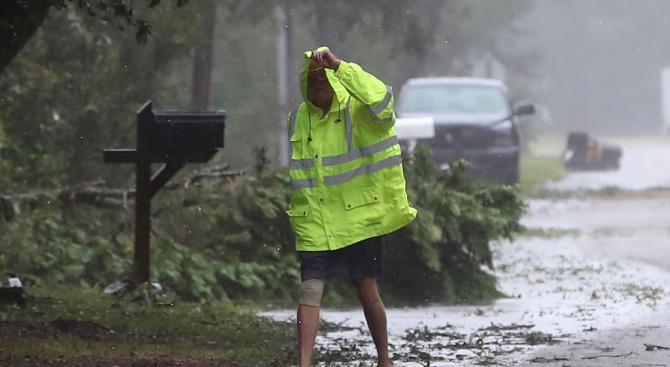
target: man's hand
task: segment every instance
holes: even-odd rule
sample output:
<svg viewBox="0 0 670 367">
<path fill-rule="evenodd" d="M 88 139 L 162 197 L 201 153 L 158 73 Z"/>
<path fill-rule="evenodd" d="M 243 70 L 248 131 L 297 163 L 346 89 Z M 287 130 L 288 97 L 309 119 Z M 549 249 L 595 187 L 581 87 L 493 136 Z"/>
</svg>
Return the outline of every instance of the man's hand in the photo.
<svg viewBox="0 0 670 367">
<path fill-rule="evenodd" d="M 330 50 L 325 50 L 323 51 L 313 51 L 311 57 L 312 61 L 313 60 L 321 66 L 329 69 L 338 70 L 341 60 L 336 57 Z"/>
</svg>

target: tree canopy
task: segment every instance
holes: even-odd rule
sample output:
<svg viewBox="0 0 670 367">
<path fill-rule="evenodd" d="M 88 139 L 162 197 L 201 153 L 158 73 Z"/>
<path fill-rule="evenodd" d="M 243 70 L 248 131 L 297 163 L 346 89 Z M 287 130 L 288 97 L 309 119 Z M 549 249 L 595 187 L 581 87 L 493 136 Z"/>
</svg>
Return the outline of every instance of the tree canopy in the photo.
<svg viewBox="0 0 670 367">
<path fill-rule="evenodd" d="M 78 8 L 89 16 L 96 17 L 103 23 L 110 23 L 121 29 L 128 27 L 134 29 L 137 42 L 145 43 L 151 34 L 151 25 L 139 15 L 135 3 L 122 0 L 96 0 L 92 1 L 70 0 L 5 0 L 0 3 L 0 45 L 0 73 L 10 63 L 27 42 L 43 24 L 52 8 L 59 10 L 67 9 L 69 3 L 75 3 Z M 150 8 L 158 6 L 162 0 L 146 0 L 146 5 Z M 189 0 L 174 0 L 178 7 L 186 4 Z"/>
</svg>

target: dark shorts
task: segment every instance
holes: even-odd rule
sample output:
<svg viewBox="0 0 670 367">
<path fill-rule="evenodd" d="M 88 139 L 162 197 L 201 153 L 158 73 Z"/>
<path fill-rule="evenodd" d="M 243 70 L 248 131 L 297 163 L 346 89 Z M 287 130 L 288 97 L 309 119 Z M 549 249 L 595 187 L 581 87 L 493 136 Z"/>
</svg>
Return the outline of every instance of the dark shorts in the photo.
<svg viewBox="0 0 670 367">
<path fill-rule="evenodd" d="M 330 277 L 343 268 L 345 269 L 352 284 L 357 287 L 365 278 L 376 278 L 382 276 L 384 272 L 384 251 L 383 236 L 367 239 L 362 241 L 338 250 L 330 251 L 298 251 L 297 255 L 300 262 L 302 280 L 311 279 L 325 279 Z"/>
</svg>

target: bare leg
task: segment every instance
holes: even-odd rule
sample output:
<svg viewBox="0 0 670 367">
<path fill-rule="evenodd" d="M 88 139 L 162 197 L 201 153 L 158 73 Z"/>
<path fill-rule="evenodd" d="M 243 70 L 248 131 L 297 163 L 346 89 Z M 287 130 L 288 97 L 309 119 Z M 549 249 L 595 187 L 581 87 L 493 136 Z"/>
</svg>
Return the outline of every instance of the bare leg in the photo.
<svg viewBox="0 0 670 367">
<path fill-rule="evenodd" d="M 357 289 L 357 295 L 363 308 L 367 323 L 377 350 L 378 358 L 378 367 L 391 367 L 392 365 L 389 357 L 388 348 L 388 343 L 387 322 L 385 308 L 379 295 L 375 278 L 366 278 Z"/>
<path fill-rule="evenodd" d="M 307 367 L 311 366 L 313 350 L 315 343 L 315 339 L 318 331 L 319 323 L 319 307 L 311 306 L 300 304 L 297 311 L 298 329 L 299 367 Z"/>
</svg>

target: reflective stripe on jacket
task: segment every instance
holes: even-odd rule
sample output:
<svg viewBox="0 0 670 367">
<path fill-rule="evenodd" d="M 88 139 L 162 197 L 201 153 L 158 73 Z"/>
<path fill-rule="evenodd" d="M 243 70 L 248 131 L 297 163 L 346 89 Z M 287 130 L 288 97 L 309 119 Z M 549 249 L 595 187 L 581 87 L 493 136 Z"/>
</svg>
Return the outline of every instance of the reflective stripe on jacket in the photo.
<svg viewBox="0 0 670 367">
<path fill-rule="evenodd" d="M 305 52 L 305 67 L 301 75 L 302 92 L 305 102 L 289 115 L 288 124 L 290 143 L 290 172 L 292 193 L 288 212 L 296 237 L 296 250 L 301 251 L 322 251 L 339 249 L 368 238 L 389 233 L 409 224 L 416 217 L 416 210 L 408 205 L 402 166 L 401 152 L 393 126 L 395 122 L 393 107 L 394 101 L 391 88 L 355 64 L 342 61 L 337 71 L 326 69 L 326 75 L 335 92 L 330 110 L 324 117 L 322 110 L 312 105 L 306 98 L 306 78 L 311 52 Z"/>
</svg>

